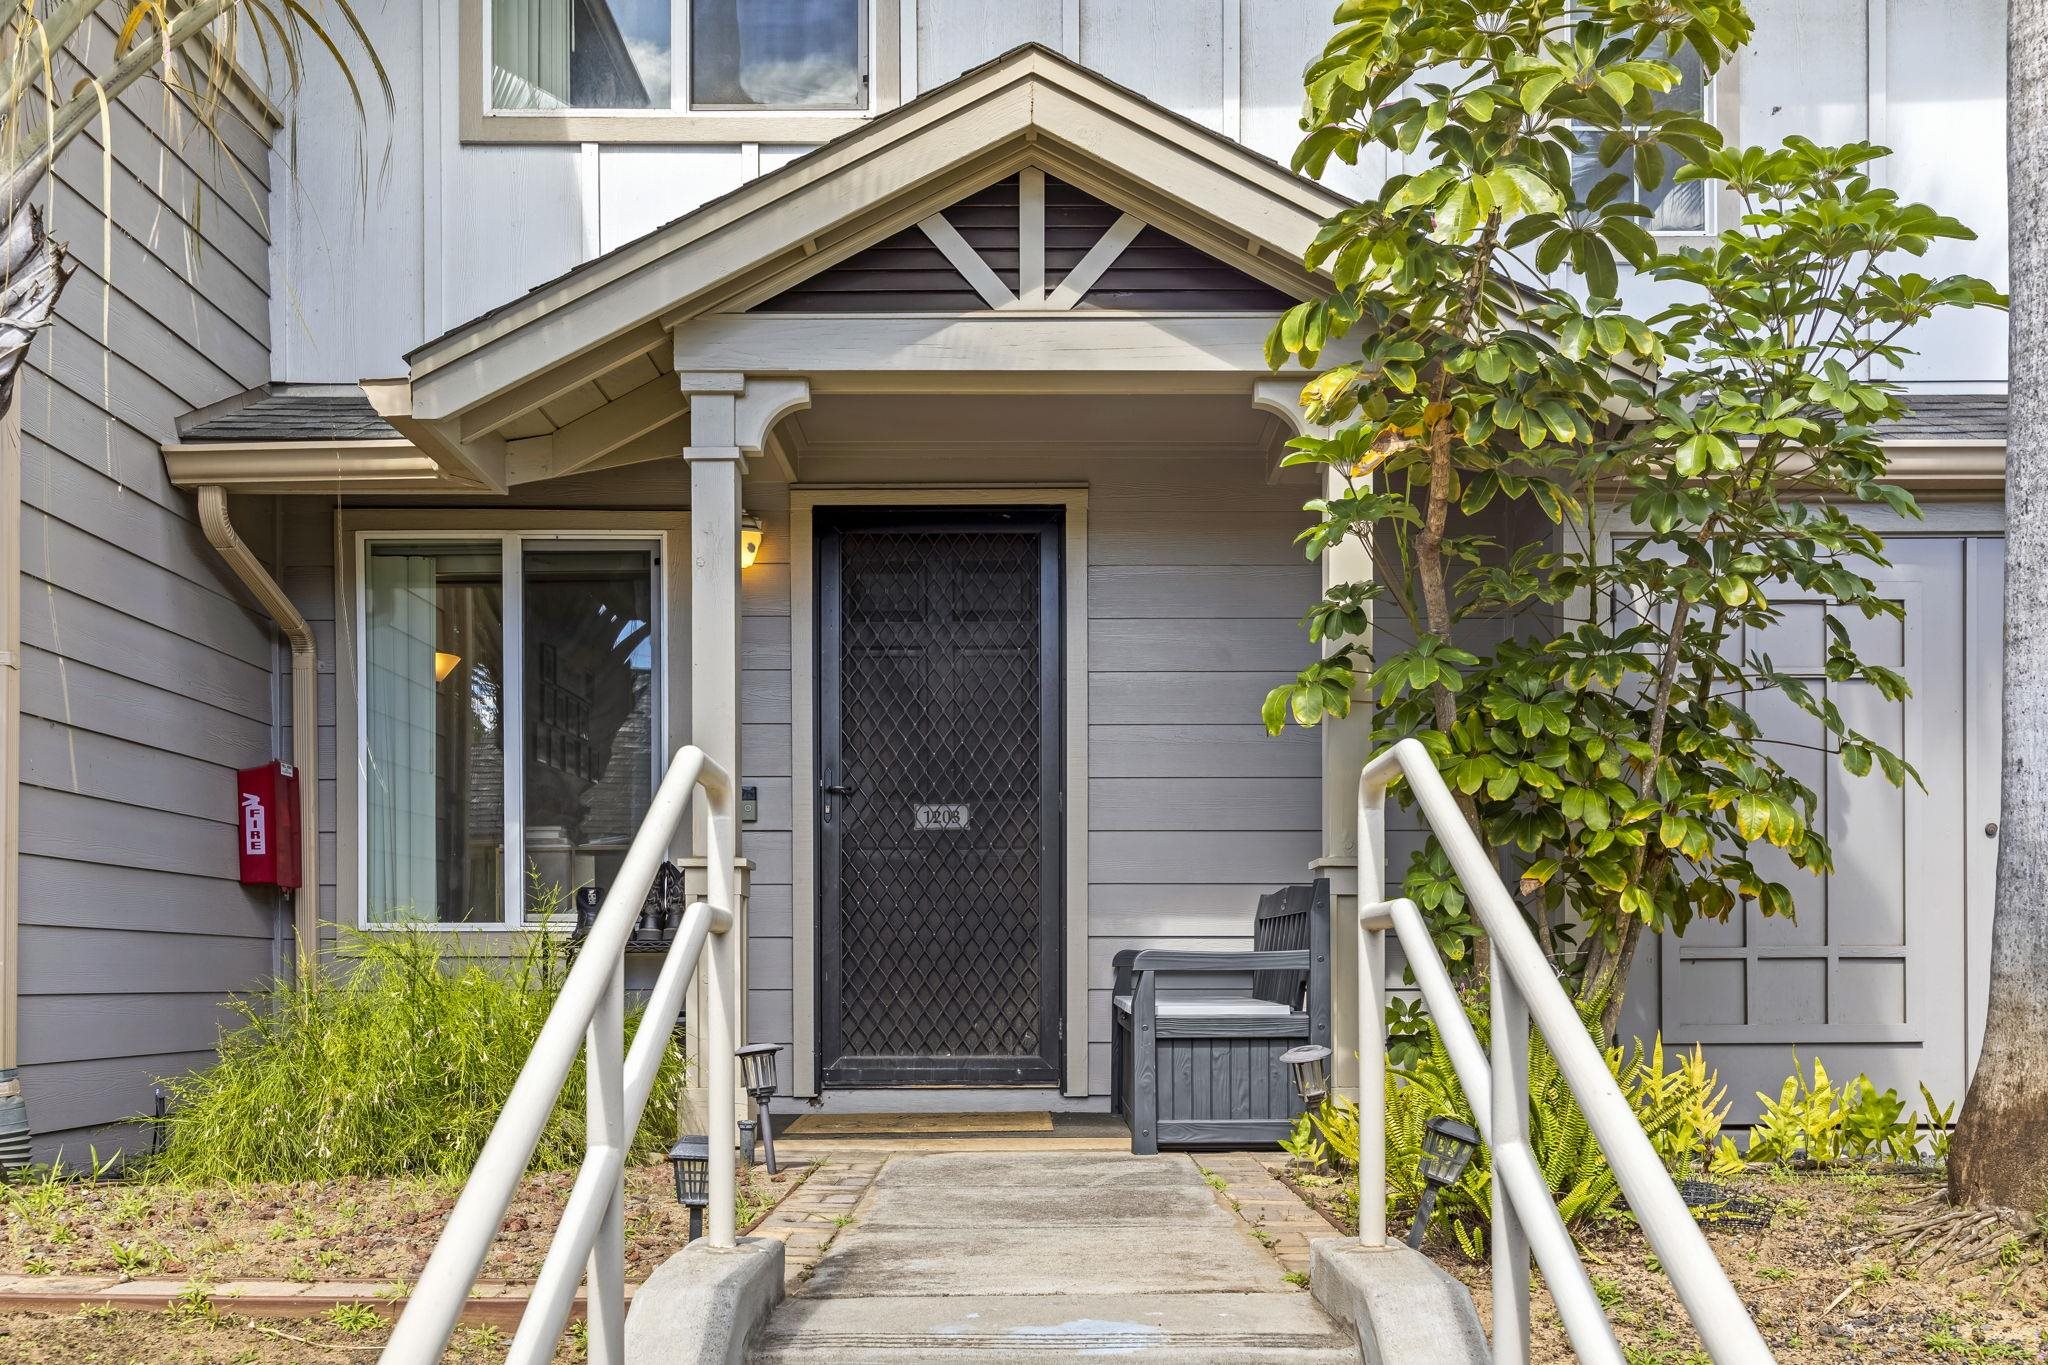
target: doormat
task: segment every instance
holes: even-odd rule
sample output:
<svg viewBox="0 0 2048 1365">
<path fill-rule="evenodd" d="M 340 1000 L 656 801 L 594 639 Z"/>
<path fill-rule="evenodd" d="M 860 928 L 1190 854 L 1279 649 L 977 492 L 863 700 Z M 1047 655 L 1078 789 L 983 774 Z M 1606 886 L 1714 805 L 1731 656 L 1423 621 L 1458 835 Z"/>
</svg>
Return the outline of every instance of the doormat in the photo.
<svg viewBox="0 0 2048 1365">
<path fill-rule="evenodd" d="M 782 1132 L 803 1137 L 858 1136 L 912 1134 L 950 1134 L 1052 1132 L 1052 1115 L 1046 1111 L 1024 1111 L 1011 1113 L 980 1112 L 945 1114 L 867 1113 L 798 1115 Z"/>
</svg>

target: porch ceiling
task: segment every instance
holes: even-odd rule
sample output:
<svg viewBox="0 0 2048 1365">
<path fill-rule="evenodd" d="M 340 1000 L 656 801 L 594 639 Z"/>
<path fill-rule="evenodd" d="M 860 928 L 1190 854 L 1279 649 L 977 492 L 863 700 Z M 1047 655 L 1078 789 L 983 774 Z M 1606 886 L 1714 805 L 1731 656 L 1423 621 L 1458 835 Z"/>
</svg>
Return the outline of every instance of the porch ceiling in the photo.
<svg viewBox="0 0 2048 1365">
<path fill-rule="evenodd" d="M 830 393 L 816 398 L 810 408 L 786 417 L 775 430 L 782 475 L 801 483 L 831 483 L 885 465 L 894 477 L 926 467 L 930 479 L 976 483 L 984 469 L 1001 469 L 1004 479 L 1033 478 L 1032 469 L 1042 463 L 1053 477 L 1065 477 L 1076 461 L 1239 459 L 1258 462 L 1270 478 L 1286 476 L 1276 465 L 1290 432 L 1278 418 L 1255 409 L 1242 395 L 946 394 L 889 395 Z"/>
</svg>

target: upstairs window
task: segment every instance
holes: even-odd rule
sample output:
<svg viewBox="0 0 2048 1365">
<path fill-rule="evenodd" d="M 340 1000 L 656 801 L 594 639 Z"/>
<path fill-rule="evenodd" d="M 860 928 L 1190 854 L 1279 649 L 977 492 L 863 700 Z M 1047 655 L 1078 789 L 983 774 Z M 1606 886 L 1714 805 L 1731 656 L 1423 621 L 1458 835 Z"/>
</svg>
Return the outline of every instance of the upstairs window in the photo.
<svg viewBox="0 0 2048 1365">
<path fill-rule="evenodd" d="M 689 111 L 857 111 L 869 108 L 866 0 L 489 0 L 490 108 L 497 112 Z"/>
<path fill-rule="evenodd" d="M 1641 222 L 1650 232 L 1661 234 L 1699 234 L 1709 231 L 1708 205 L 1703 183 L 1672 184 L 1671 176 L 1679 162 L 1675 155 L 1666 150 L 1662 182 L 1647 190 L 1636 182 L 1634 153 L 1626 150 L 1612 166 L 1601 163 L 1600 150 L 1610 131 L 1576 123 L 1571 130 L 1581 143 L 1581 150 L 1573 155 L 1575 187 L 1582 197 L 1607 176 L 1620 172 L 1629 178 L 1621 197 L 1651 210 L 1651 216 Z M 1680 110 L 1712 121 L 1711 89 L 1698 57 L 1689 47 L 1674 55 L 1658 50 L 1651 54 L 1678 67 L 1682 79 L 1670 90 L 1652 97 L 1658 110 Z"/>
</svg>

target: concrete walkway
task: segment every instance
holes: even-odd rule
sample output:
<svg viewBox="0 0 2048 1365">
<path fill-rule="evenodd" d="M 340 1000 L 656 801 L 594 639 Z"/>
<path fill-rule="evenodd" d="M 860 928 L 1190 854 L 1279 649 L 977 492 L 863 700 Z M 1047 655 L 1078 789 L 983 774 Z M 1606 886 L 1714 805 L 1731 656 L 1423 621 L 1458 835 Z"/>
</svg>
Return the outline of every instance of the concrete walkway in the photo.
<svg viewBox="0 0 2048 1365">
<path fill-rule="evenodd" d="M 1225 1207 L 1193 1161 L 1182 1155 L 1147 1157 L 1089 1152 L 996 1152 L 892 1157 L 808 1277 L 777 1312 L 753 1358 L 770 1363 L 1091 1358 L 1106 1355 L 1175 1362 L 1295 1362 L 1301 1365 L 1356 1365 L 1359 1350 L 1349 1331 L 1327 1318 L 1238 1214 Z"/>
</svg>

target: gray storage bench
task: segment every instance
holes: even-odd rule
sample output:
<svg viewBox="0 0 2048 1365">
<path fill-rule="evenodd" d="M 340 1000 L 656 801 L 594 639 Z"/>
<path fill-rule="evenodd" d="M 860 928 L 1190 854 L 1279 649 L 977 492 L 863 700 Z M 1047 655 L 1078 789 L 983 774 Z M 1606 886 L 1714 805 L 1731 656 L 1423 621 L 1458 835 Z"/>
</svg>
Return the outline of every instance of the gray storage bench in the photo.
<svg viewBox="0 0 2048 1365">
<path fill-rule="evenodd" d="M 1134 1153 L 1153 1154 L 1163 1147 L 1261 1147 L 1286 1137 L 1302 1107 L 1280 1054 L 1304 1043 L 1330 1044 L 1330 891 L 1326 879 L 1284 888 L 1262 895 L 1253 919 L 1251 951 L 1123 950 L 1116 955 L 1112 1019 L 1112 1104 L 1129 1125 Z M 1249 993 L 1202 992 L 1174 987 L 1176 976 L 1249 973 Z"/>
</svg>

